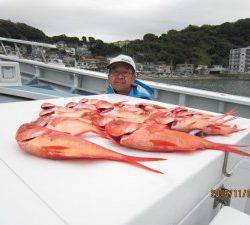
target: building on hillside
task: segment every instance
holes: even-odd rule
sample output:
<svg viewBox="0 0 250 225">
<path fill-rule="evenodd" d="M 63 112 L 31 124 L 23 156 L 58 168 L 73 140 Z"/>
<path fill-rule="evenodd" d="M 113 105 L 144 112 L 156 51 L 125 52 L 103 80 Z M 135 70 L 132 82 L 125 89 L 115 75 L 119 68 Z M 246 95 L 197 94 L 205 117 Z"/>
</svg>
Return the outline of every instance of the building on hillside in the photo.
<svg viewBox="0 0 250 225">
<path fill-rule="evenodd" d="M 209 67 L 210 74 L 219 74 L 226 73 L 227 72 L 227 68 L 226 68 L 222 65 L 213 65 Z"/>
<path fill-rule="evenodd" d="M 76 52 L 75 48 L 65 48 L 66 54 L 72 57 L 74 57 L 76 54 Z"/>
<path fill-rule="evenodd" d="M 82 46 L 77 48 L 76 51 L 77 56 L 80 57 L 87 56 L 91 56 L 91 50 L 90 52 L 87 46 L 88 45 L 83 44 Z"/>
<path fill-rule="evenodd" d="M 7 54 L 14 54 L 15 53 L 15 49 L 14 49 L 10 46 L 9 45 L 5 45 L 4 48 L 1 46 L 0 47 L 0 52 L 1 54 L 5 54 L 4 49 L 5 48 Z"/>
<path fill-rule="evenodd" d="M 63 41 L 59 41 L 54 44 L 59 48 L 63 48 L 67 47 L 67 44 Z"/>
<path fill-rule="evenodd" d="M 144 66 L 143 63 L 135 63 L 136 65 L 136 71 L 137 73 L 143 71 Z"/>
<path fill-rule="evenodd" d="M 162 74 L 171 74 L 172 70 L 172 66 L 167 64 L 158 64 L 155 66 L 156 68 L 157 73 Z"/>
<path fill-rule="evenodd" d="M 229 63 L 229 69 L 230 73 L 250 73 L 250 46 L 244 48 L 232 49 L 230 50 Z"/>
<path fill-rule="evenodd" d="M 210 71 L 207 65 L 199 65 L 195 68 L 194 72 L 195 74 L 202 75 L 207 75 L 211 72 Z"/>
<path fill-rule="evenodd" d="M 76 62 L 75 58 L 69 56 L 65 56 L 62 61 L 63 61 L 63 62 L 65 65 L 65 67 L 75 67 L 76 66 Z"/>
<path fill-rule="evenodd" d="M 124 40 L 126 41 L 121 41 L 113 42 L 114 45 L 120 47 L 121 48 L 126 45 L 129 44 L 130 41 L 128 40 Z"/>
<path fill-rule="evenodd" d="M 194 72 L 194 64 L 190 64 L 184 63 L 186 64 L 178 64 L 177 63 L 176 68 L 175 70 L 177 74 L 188 75 L 192 75 Z"/>
</svg>

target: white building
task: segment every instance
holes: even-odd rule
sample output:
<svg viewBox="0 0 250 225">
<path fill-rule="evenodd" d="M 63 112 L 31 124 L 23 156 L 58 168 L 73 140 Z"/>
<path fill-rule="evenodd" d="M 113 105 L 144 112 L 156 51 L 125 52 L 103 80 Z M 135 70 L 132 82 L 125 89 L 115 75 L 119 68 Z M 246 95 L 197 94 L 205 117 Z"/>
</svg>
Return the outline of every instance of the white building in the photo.
<svg viewBox="0 0 250 225">
<path fill-rule="evenodd" d="M 230 51 L 229 64 L 229 68 L 231 73 L 250 73 L 250 46 L 247 46 L 249 47 L 235 49 L 231 49 Z"/>
<path fill-rule="evenodd" d="M 209 67 L 210 74 L 222 74 L 227 72 L 229 70 L 222 65 L 213 65 Z"/>
<path fill-rule="evenodd" d="M 62 48 L 67 47 L 67 45 L 64 41 L 60 41 L 56 43 L 55 43 L 58 48 Z"/>
<path fill-rule="evenodd" d="M 76 52 L 75 48 L 65 48 L 66 53 L 70 56 L 75 56 Z"/>
<path fill-rule="evenodd" d="M 170 74 L 172 70 L 172 66 L 171 65 L 163 64 L 160 64 L 156 65 L 156 70 L 158 73 L 165 74 Z"/>
<path fill-rule="evenodd" d="M 176 69 L 175 69 L 178 74 L 182 74 L 189 75 L 193 74 L 194 70 L 194 64 L 190 64 L 184 63 L 186 64 L 178 64 L 176 65 Z"/>
<path fill-rule="evenodd" d="M 77 48 L 76 50 L 76 54 L 81 57 L 84 56 L 91 56 L 91 51 L 89 51 L 88 46 L 84 44 L 82 46 Z"/>
<path fill-rule="evenodd" d="M 136 65 L 137 72 L 139 72 L 143 71 L 143 64 L 141 63 L 135 63 Z"/>
<path fill-rule="evenodd" d="M 124 46 L 129 44 L 131 42 L 128 40 L 123 40 L 125 41 L 121 41 L 113 42 L 114 45 L 120 47 L 120 48 Z"/>
<path fill-rule="evenodd" d="M 201 75 L 208 75 L 210 72 L 210 70 L 209 70 L 207 65 L 198 65 L 195 70 L 195 73 Z"/>
</svg>

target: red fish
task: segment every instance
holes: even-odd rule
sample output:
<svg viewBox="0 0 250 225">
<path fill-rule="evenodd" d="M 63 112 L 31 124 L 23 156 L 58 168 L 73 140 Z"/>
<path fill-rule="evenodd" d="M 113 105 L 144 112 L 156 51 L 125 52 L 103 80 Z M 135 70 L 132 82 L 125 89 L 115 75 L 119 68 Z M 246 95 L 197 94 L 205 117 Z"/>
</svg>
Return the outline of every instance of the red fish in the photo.
<svg viewBox="0 0 250 225">
<path fill-rule="evenodd" d="M 125 155 L 108 149 L 83 139 L 79 137 L 73 136 L 69 134 L 54 131 L 45 127 L 40 126 L 31 124 L 23 124 L 18 130 L 16 134 L 16 139 L 20 148 L 26 152 L 39 157 L 53 159 L 104 159 L 124 162 L 144 169 L 148 170 L 152 172 L 161 173 L 160 171 L 150 168 L 141 164 L 140 162 L 151 161 L 166 160 L 161 158 L 153 158 L 137 157 Z"/>
</svg>

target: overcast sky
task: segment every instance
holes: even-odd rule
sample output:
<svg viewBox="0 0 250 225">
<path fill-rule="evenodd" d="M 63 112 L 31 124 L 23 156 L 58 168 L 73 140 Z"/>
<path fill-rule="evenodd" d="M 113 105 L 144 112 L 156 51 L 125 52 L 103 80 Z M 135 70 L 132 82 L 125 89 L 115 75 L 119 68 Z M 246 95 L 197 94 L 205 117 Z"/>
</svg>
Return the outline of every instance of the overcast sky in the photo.
<svg viewBox="0 0 250 225">
<path fill-rule="evenodd" d="M 207 24 L 220 24 L 227 21 L 230 22 L 243 18 L 250 18 L 250 0 L 127 0 L 123 2 L 116 0 L 0 0 L 0 19 L 9 19 L 15 22 L 23 22 L 42 30 L 49 36 L 63 34 L 71 36 L 92 36 L 108 42 L 120 40 L 142 38 L 145 33 L 150 33 L 161 34 L 170 29 L 181 29 L 190 24 L 198 25 Z"/>
</svg>

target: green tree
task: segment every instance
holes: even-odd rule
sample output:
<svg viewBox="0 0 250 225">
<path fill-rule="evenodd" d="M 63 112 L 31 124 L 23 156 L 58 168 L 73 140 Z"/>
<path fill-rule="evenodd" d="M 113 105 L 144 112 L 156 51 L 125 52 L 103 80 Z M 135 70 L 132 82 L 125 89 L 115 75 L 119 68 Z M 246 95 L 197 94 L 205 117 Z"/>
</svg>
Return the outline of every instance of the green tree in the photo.
<svg viewBox="0 0 250 225">
<path fill-rule="evenodd" d="M 88 40 L 90 44 L 93 44 L 95 42 L 95 38 L 93 37 L 88 37 Z"/>
<path fill-rule="evenodd" d="M 154 34 L 151 33 L 147 33 L 149 34 L 145 34 L 143 37 L 143 40 L 146 41 L 150 42 L 155 41 L 159 38 Z"/>
<path fill-rule="evenodd" d="M 82 38 L 81 38 L 83 43 L 87 43 L 87 39 L 86 36 L 82 36 Z"/>
</svg>

